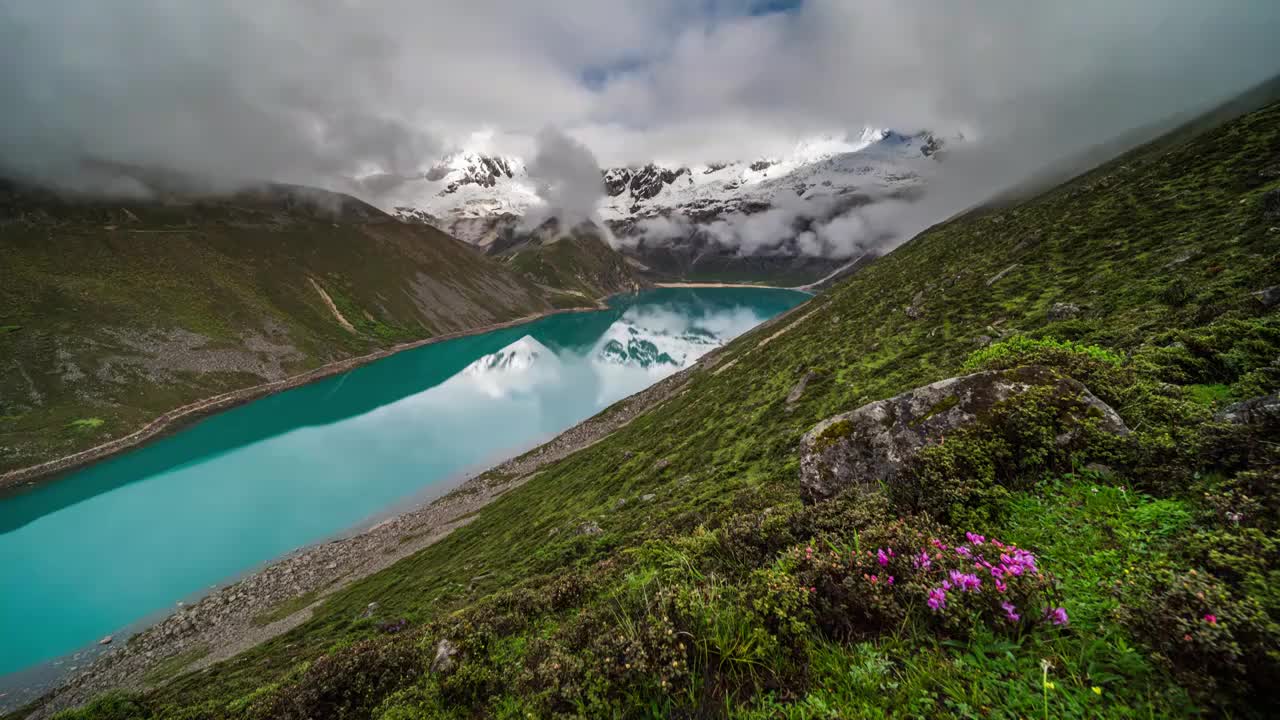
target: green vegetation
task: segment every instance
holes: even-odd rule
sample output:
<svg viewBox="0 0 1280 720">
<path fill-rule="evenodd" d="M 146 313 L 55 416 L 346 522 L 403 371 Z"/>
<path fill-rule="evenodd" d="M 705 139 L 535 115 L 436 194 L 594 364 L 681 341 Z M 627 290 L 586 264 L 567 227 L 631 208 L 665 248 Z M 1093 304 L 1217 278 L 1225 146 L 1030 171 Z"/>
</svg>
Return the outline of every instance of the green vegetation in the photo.
<svg viewBox="0 0 1280 720">
<path fill-rule="evenodd" d="M 122 702 L 139 718 L 729 717 L 740 718 L 941 717 L 949 718 L 1266 716 L 1280 700 L 1280 460 L 1275 427 L 1223 425 L 1204 399 L 1250 398 L 1280 389 L 1280 315 L 1252 294 L 1280 282 L 1280 236 L 1262 210 L 1261 196 L 1280 187 L 1280 105 L 1272 105 L 1183 144 L 1157 144 L 1020 205 L 976 211 L 928 231 L 801 308 L 781 323 L 740 338 L 675 396 L 594 445 L 548 467 L 433 546 L 327 597 L 309 622 L 248 652 L 139 697 L 110 699 L 73 717 L 110 718 Z M 923 454 L 900 487 L 867 490 L 808 507 L 799 502 L 797 441 L 821 419 L 975 368 L 1006 369 L 1039 364 L 1081 382 L 1118 412 L 1132 432 L 1120 437 L 1082 429 L 1065 447 L 1051 433 L 1061 411 L 1030 392 Z M 1083 307 L 1075 319 L 1050 319 L 1055 302 Z M 820 368 L 796 403 L 785 400 L 800 379 Z M 616 504 L 645 493 L 654 500 Z"/>
<path fill-rule="evenodd" d="M 69 425 L 73 430 L 82 431 L 92 431 L 102 426 L 105 421 L 100 418 L 95 417 L 91 418 L 81 418 L 72 421 Z"/>
<path fill-rule="evenodd" d="M 252 618 L 251 623 L 255 626 L 264 626 L 285 618 L 307 607 L 313 603 L 318 595 L 318 591 L 311 591 L 277 604 L 266 611 Z"/>
<path fill-rule="evenodd" d="M 430 227 L 398 223 L 374 209 L 342 196 L 326 197 L 335 207 L 308 205 L 308 193 L 284 188 L 220 199 L 169 198 L 157 203 L 70 201 L 0 182 L 0 253 L 5 259 L 0 289 L 0 414 L 18 419 L 0 426 L 0 472 L 43 462 L 131 432 L 169 410 L 219 393 L 251 386 L 408 341 L 513 319 L 572 304 Z M 344 329 L 316 287 L 322 288 L 355 331 Z M 592 306 L 592 297 L 576 297 L 577 306 Z M 87 416 L 101 421 L 90 428 L 79 421 Z"/>
<path fill-rule="evenodd" d="M 622 255 L 612 249 L 598 236 L 582 230 L 576 230 L 550 241 L 529 243 L 511 252 L 506 258 L 509 267 L 543 286 L 577 297 L 579 306 L 586 301 L 633 289 L 638 283 L 635 272 Z"/>
<path fill-rule="evenodd" d="M 211 648 L 207 645 L 197 645 L 183 652 L 177 654 L 159 663 L 146 674 L 145 682 L 150 685 L 156 685 L 167 681 L 181 672 L 188 666 L 200 660 L 209 655 Z"/>
</svg>

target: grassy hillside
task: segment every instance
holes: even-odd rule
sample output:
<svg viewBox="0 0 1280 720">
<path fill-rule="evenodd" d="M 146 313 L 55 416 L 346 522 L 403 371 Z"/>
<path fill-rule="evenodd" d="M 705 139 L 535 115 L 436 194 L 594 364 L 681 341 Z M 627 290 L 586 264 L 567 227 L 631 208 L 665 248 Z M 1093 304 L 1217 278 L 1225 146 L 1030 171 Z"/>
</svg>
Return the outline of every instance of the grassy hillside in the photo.
<svg viewBox="0 0 1280 720">
<path fill-rule="evenodd" d="M 1180 144 L 1139 153 L 1014 207 L 974 213 L 933 228 L 775 324 L 740 338 L 669 401 L 507 493 L 446 539 L 333 595 L 301 626 L 234 659 L 142 695 L 112 695 L 66 718 L 626 717 L 842 718 L 857 717 L 1085 717 L 1266 716 L 1276 704 L 1280 677 L 1280 497 L 1275 429 L 1231 426 L 1211 420 L 1225 403 L 1280 389 L 1280 314 L 1254 293 L 1280 282 L 1280 222 L 1263 197 L 1280 189 L 1280 105 L 1273 105 Z M 973 429 L 946 436 L 898 483 L 806 507 L 799 500 L 797 443 L 822 418 L 975 368 L 1008 368 L 1035 363 L 1076 378 L 1116 409 L 1132 431 L 1127 437 L 1086 434 L 1086 442 L 1065 449 L 1054 442 L 1054 412 L 1032 399 L 996 407 Z M 936 550 L 930 562 L 966 570 L 951 547 L 977 544 L 968 531 L 1033 553 L 1038 570 L 1009 579 L 1015 611 L 990 606 L 991 584 L 931 609 L 933 581 L 913 557 Z M 435 662 L 444 640 L 458 651 L 448 663 Z"/>
<path fill-rule="evenodd" d="M 609 247 L 594 226 L 582 225 L 569 232 L 560 232 L 556 223 L 552 220 L 525 242 L 503 251 L 500 256 L 511 269 L 531 279 L 542 286 L 563 291 L 580 298 L 598 298 L 616 293 L 633 291 L 642 285 L 634 269 L 621 254 Z"/>
<path fill-rule="evenodd" d="M 218 200 L 173 196 L 147 202 L 66 200 L 47 193 L 7 184 L 0 187 L 0 255 L 3 259 L 0 309 L 0 471 L 37 463 L 129 433 L 167 410 L 207 396 L 264 382 L 403 342 L 503 321 L 550 309 L 547 292 L 433 228 L 400 224 L 376 209 L 351 198 L 308 189 L 277 186 Z"/>
</svg>

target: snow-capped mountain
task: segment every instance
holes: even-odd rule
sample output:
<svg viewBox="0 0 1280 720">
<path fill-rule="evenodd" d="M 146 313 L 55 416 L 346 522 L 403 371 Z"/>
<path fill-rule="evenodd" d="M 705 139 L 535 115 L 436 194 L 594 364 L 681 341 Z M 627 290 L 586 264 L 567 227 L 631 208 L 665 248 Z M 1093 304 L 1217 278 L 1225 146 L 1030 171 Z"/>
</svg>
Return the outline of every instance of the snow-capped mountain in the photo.
<svg viewBox="0 0 1280 720">
<path fill-rule="evenodd" d="M 498 351 L 481 357 L 471 363 L 456 376 L 493 397 L 503 396 L 514 390 L 528 389 L 536 385 L 547 376 L 553 376 L 559 371 L 560 361 L 554 352 L 531 336 L 526 335 Z"/>
<path fill-rule="evenodd" d="M 604 363 L 637 367 L 648 369 L 658 369 L 665 366 L 671 369 L 681 369 L 724 342 L 709 331 L 691 327 L 674 332 L 646 327 L 629 318 L 624 317 L 612 325 L 598 343 L 595 358 Z"/>
<path fill-rule="evenodd" d="M 775 274 L 778 263 L 803 268 L 801 275 L 821 276 L 854 253 L 846 227 L 838 228 L 844 235 L 826 227 L 832 220 L 887 198 L 910 199 L 920 192 L 936 171 L 947 141 L 927 132 L 908 135 L 889 130 L 868 128 L 854 135 L 828 135 L 805 139 L 786 154 L 722 163 L 680 166 L 657 164 L 602 169 L 603 194 L 597 215 L 614 236 L 617 249 L 660 274 L 685 276 L 700 269 L 716 273 L 737 268 L 756 276 Z M 424 175 L 401 184 L 391 202 L 395 214 L 403 220 L 430 223 L 467 242 L 487 247 L 527 215 L 543 206 L 523 159 L 461 150 L 447 155 Z"/>
</svg>

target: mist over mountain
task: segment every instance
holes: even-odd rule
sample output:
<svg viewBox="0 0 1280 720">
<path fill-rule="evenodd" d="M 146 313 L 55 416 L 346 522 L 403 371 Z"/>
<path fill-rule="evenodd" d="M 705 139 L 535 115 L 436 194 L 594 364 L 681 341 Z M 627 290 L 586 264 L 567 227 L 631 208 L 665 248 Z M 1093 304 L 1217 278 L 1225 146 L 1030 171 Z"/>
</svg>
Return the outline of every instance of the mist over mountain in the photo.
<svg viewBox="0 0 1280 720">
<path fill-rule="evenodd" d="M 603 168 L 690 168 L 700 163 L 752 162 L 793 152 L 797 140 L 831 132 L 855 136 L 866 127 L 965 134 L 975 162 L 953 157 L 954 192 L 967 201 L 1057 158 L 1256 82 L 1275 71 L 1273 38 L 1280 34 L 1280 7 L 1264 0 L 1190 5 L 1156 0 L 1116 4 L 1100 0 L 1044 6 L 1001 0 L 938 4 L 924 1 L 854 3 L 826 0 L 786 3 L 726 0 L 709 3 L 560 0 L 535 5 L 497 0 L 427 3 L 387 0 L 370 3 L 226 0 L 180 8 L 155 0 L 128 0 L 110 5 L 72 0 L 55 3 L 8 3 L 0 11 L 0 59 L 9 70 L 0 81 L 0 100 L 8 110 L 0 135 L 0 172 L 82 191 L 137 195 L 149 189 L 119 167 L 175 170 L 220 190 L 246 182 L 289 181 L 356 194 L 379 205 L 402 180 L 432 173 L 442 155 L 485 127 L 493 140 L 484 155 L 535 158 L 538 131 L 552 127 L 588 150 Z M 826 254 L 848 250 L 815 228 L 802 244 Z M 736 240 L 751 250 L 757 233 L 748 227 Z M 642 196 L 657 187 L 642 178 Z"/>
</svg>

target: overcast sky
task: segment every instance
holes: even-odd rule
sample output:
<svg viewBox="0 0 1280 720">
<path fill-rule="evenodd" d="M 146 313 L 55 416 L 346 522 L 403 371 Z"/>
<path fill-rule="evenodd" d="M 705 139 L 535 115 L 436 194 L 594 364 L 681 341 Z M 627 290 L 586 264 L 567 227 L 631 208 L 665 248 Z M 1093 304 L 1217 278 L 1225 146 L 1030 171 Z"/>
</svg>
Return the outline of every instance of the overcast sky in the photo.
<svg viewBox="0 0 1280 720">
<path fill-rule="evenodd" d="M 981 143 L 1017 148 L 1022 165 L 1032 165 L 1240 90 L 1280 72 L 1280 0 L 288 0 L 0 0 L 0 164 L 9 172 L 65 177 L 83 156 L 190 171 L 218 179 L 259 178 L 333 185 L 331 178 L 375 172 L 414 173 L 479 129 L 494 131 L 494 149 L 533 153 L 530 140 L 546 127 L 561 130 L 607 165 L 639 161 L 692 162 L 760 155 L 790 146 L 800 134 L 875 126 L 963 133 Z"/>
</svg>

